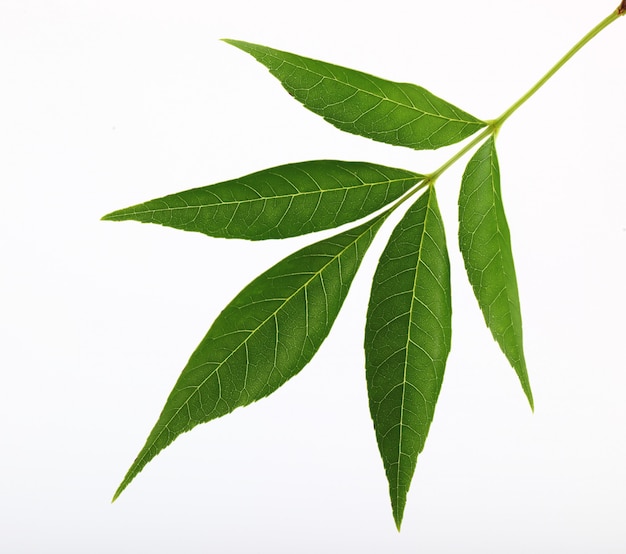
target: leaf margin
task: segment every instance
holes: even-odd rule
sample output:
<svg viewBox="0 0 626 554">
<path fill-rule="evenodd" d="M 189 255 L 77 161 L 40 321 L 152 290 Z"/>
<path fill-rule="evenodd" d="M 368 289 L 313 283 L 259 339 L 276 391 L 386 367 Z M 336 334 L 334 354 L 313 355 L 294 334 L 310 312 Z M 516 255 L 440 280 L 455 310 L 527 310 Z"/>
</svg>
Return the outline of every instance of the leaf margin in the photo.
<svg viewBox="0 0 626 554">
<path fill-rule="evenodd" d="M 389 144 L 406 147 L 418 150 L 429 150 L 451 145 L 461 141 L 487 126 L 487 122 L 479 119 L 418 85 L 387 80 L 361 71 L 262 45 L 235 39 L 223 38 L 222 41 L 249 54 L 268 69 L 272 75 L 278 79 L 289 94 L 311 111 L 322 117 L 337 128 L 346 132 Z M 427 115 L 436 118 L 443 118 L 442 114 L 430 114 L 423 109 L 419 110 L 412 100 L 411 95 L 424 96 L 425 103 L 433 107 L 438 104 L 445 109 L 454 112 L 457 118 L 448 118 L 448 122 L 456 120 L 466 127 L 472 127 L 471 131 L 460 130 L 455 139 L 434 144 L 429 137 L 418 139 L 414 142 L 397 139 L 393 140 L 386 140 L 374 134 L 382 131 L 370 132 L 356 127 L 352 129 L 344 128 L 334 116 L 327 116 L 313 108 L 297 96 L 296 90 L 307 90 L 302 87 L 289 87 L 285 84 L 284 80 L 277 76 L 276 70 L 260 59 L 260 54 L 255 54 L 254 50 L 276 56 L 284 62 L 287 57 L 300 59 L 306 63 L 320 64 L 332 70 L 348 73 L 355 80 L 368 80 L 374 84 L 373 88 L 392 87 L 397 89 L 398 96 L 404 96 L 408 103 L 393 101 L 399 107 L 416 111 L 414 120 Z M 371 96 L 377 97 L 381 102 L 387 101 L 392 102 L 391 98 L 361 89 L 345 81 L 344 85 L 354 88 L 355 94 L 359 92 L 365 92 Z M 360 111 L 355 121 L 367 114 L 370 110 Z M 339 102 L 328 102 L 325 107 L 339 104 Z M 413 120 L 405 120 L 402 126 L 411 124 Z M 396 134 L 401 129 L 397 127 Z"/>
<path fill-rule="evenodd" d="M 367 312 L 365 337 L 366 375 L 369 404 L 379 450 L 386 471 L 393 516 L 399 532 L 401 526 L 408 493 L 419 455 L 423 451 L 443 381 L 447 359 L 450 352 L 452 331 L 451 318 L 452 312 L 449 259 L 442 217 L 438 206 L 434 184 L 430 184 L 425 192 L 411 205 L 393 231 L 380 257 L 372 283 L 372 288 Z M 394 329 L 394 339 L 401 332 L 397 327 L 403 316 L 408 316 L 405 346 L 388 354 L 388 339 L 382 347 L 375 337 L 386 328 L 388 334 Z M 379 413 L 397 387 L 402 386 L 399 421 L 389 422 L 398 407 L 393 404 L 381 418 Z M 410 388 L 414 388 L 425 401 L 418 416 L 415 406 L 405 407 Z M 399 430 L 397 457 L 388 456 L 387 449 L 388 437 L 397 426 Z M 422 326 L 430 315 L 441 329 L 441 335 L 434 339 Z M 412 290 L 394 288 L 402 273 L 412 272 Z M 432 296 L 428 286 L 430 274 L 439 286 L 439 290 Z M 413 441 L 403 449 L 406 440 L 403 431 L 406 426 L 413 434 Z M 390 374 L 402 370 L 403 376 L 400 385 L 393 381 Z M 432 261 L 433 255 L 438 269 L 438 276 L 423 259 L 427 257 Z M 430 350 L 416 341 L 420 339 L 433 339 Z M 396 364 L 392 361 L 403 349 L 402 360 Z M 430 359 L 431 365 L 420 357 L 420 349 Z M 379 314 L 383 305 L 390 306 L 389 313 Z M 415 243 L 411 243 L 411 231 L 417 229 Z M 402 296 L 410 295 L 408 306 L 401 301 Z M 376 319 L 384 320 L 383 325 L 374 326 Z M 412 427 L 421 416 L 425 420 L 417 422 L 418 430 Z M 405 425 L 405 416 L 412 421 Z M 387 375 L 379 377 L 380 370 Z M 403 465 L 409 468 L 403 471 Z M 424 299 L 425 294 L 431 298 Z"/>
<path fill-rule="evenodd" d="M 423 175 L 408 170 L 367 162 L 332 160 L 310 160 L 277 166 L 258 171 L 233 179 L 170 194 L 111 212 L 100 218 L 106 221 L 138 221 L 142 223 L 152 223 L 181 230 L 201 233 L 213 237 L 256 241 L 288 238 L 335 228 L 364 218 L 396 200 L 424 179 Z M 316 200 L 312 211 L 306 197 Z M 181 220 L 173 215 L 184 213 L 187 220 Z M 281 212 L 276 208 L 286 203 Z M 359 209 L 353 207 L 358 201 Z"/>
<path fill-rule="evenodd" d="M 281 260 L 254 279 L 239 292 L 217 317 L 183 369 L 167 399 L 159 417 L 149 434 L 144 445 L 126 473 L 112 499 L 113 503 L 131 482 L 136 478 L 146 465 L 179 436 L 201 423 L 205 423 L 232 412 L 237 409 L 269 395 L 304 368 L 317 352 L 321 345 L 328 335 L 348 293 L 353 279 L 356 274 L 363 259 L 377 232 L 392 211 L 387 210 L 362 224 L 330 237 L 304 247 Z M 230 316 L 231 309 L 238 309 L 237 300 L 244 298 L 245 293 L 272 276 L 272 272 L 283 265 L 289 265 L 290 262 L 324 244 L 336 239 L 348 236 L 352 233 L 361 233 L 354 240 L 329 262 L 325 265 L 323 269 L 327 267 L 350 247 L 354 246 L 357 251 L 357 260 L 353 272 L 348 281 L 341 281 L 345 288 L 343 295 L 339 299 L 339 306 L 331 319 L 327 321 L 327 330 L 307 360 L 286 379 L 272 390 L 232 408 L 228 407 L 225 412 L 184 427 L 162 446 L 156 448 L 154 452 L 150 452 L 154 445 L 165 429 L 169 433 L 166 424 L 162 429 L 158 429 L 167 409 L 173 398 L 186 373 L 195 368 L 189 369 L 192 361 L 210 336 L 212 331 L 219 322 Z M 358 241 L 369 234 L 363 251 L 358 259 Z M 180 409 L 169 419 L 168 425 L 180 411 Z M 294 297 L 295 292 L 285 303 Z M 304 286 L 297 291 L 304 290 Z M 312 277 L 307 283 L 312 282 Z"/>
<path fill-rule="evenodd" d="M 534 412 L 534 402 L 524 354 L 521 310 L 509 229 L 502 199 L 500 171 L 495 142 L 495 134 L 491 134 L 480 146 L 469 161 L 462 176 L 458 205 L 458 216 L 459 224 L 458 241 L 467 275 L 487 327 L 517 375 L 530 407 Z M 484 284 L 473 271 L 493 276 L 482 269 L 471 267 L 476 261 L 476 257 L 483 258 L 486 254 L 473 248 L 474 234 L 478 228 L 471 231 L 464 211 L 469 210 L 469 200 L 475 190 L 487 197 L 487 209 L 477 212 L 475 219 L 481 220 L 479 226 L 486 221 L 497 228 L 493 236 L 497 236 L 498 247 L 487 265 L 499 258 L 498 272 L 505 276 L 505 283 L 494 298 L 493 293 L 486 299 L 481 299 L 480 293 L 493 285 L 493 283 Z M 494 314 L 491 307 L 504 289 L 509 309 Z M 478 171 L 485 171 L 484 164 L 489 166 L 483 181 L 478 184 L 473 183 L 473 175 Z M 509 326 L 503 330 L 496 327 L 496 320 L 504 317 L 509 319 Z M 513 329 L 514 337 L 512 342 L 503 336 L 509 327 Z M 474 189 L 470 194 L 469 189 Z"/>
</svg>

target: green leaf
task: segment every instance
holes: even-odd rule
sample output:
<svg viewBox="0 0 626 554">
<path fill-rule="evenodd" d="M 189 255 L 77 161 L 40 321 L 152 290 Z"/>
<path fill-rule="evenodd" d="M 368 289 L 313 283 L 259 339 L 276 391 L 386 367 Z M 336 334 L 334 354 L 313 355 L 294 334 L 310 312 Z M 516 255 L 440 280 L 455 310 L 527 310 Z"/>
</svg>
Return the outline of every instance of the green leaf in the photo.
<svg viewBox="0 0 626 554">
<path fill-rule="evenodd" d="M 358 71 L 263 46 L 235 40 L 225 40 L 230 44 L 250 54 L 269 69 L 289 93 L 307 108 L 322 117 L 341 130 L 386 143 L 418 149 L 434 149 L 461 141 L 486 125 L 481 121 L 422 88 L 413 84 L 392 82 Z"/>
<path fill-rule="evenodd" d="M 115 221 L 128 220 L 155 223 L 188 231 L 197 231 L 211 236 L 255 240 L 285 238 L 336 227 L 369 215 L 400 196 L 424 177 L 405 170 L 386 167 L 372 163 L 319 160 L 279 166 L 233 180 L 170 195 L 108 214 L 102 219 Z"/>
<path fill-rule="evenodd" d="M 150 460 L 182 433 L 201 423 L 217 418 L 270 394 L 301 370 L 310 360 L 328 334 L 344 301 L 355 274 L 371 241 L 389 213 L 386 212 L 357 227 L 311 245 L 285 258 L 246 286 L 219 315 L 183 370 L 143 448 L 125 476 L 114 497 L 118 496 Z"/>
<path fill-rule="evenodd" d="M 395 229 L 382 255 L 374 278 L 368 311 L 365 337 L 366 371 L 370 408 L 379 448 L 387 475 L 394 518 L 399 529 L 401 524 L 407 495 L 418 457 L 424 446 L 443 379 L 445 366 L 451 343 L 451 306 L 450 271 L 444 229 L 434 190 L 431 185 L 408 211 Z"/>
<path fill-rule="evenodd" d="M 532 408 L 533 399 L 523 349 L 521 312 L 509 230 L 501 197 L 499 168 L 495 145 L 495 140 L 492 135 L 478 150 L 469 162 L 463 175 L 459 201 L 459 243 L 468 277 L 485 319 L 487 326 L 519 377 L 523 389 Z"/>
</svg>

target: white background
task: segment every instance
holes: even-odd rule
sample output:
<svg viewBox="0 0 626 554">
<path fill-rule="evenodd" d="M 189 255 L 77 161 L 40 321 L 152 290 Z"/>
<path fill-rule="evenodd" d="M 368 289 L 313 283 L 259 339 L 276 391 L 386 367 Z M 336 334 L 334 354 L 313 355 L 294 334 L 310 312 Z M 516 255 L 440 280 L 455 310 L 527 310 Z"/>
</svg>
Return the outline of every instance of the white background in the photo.
<svg viewBox="0 0 626 554">
<path fill-rule="evenodd" d="M 458 147 L 428 153 L 388 146 L 338 131 L 291 99 L 273 77 L 249 56 L 217 39 L 225 37 L 247 40 L 356 68 L 390 79 L 418 83 L 481 118 L 495 118 L 591 27 L 611 12 L 618 0 L 437 1 L 237 0 L 219 2 L 0 0 L 0 551 L 10 553 L 378 553 L 613 553 L 626 551 L 626 355 L 625 351 L 626 267 L 626 18 L 603 32 L 503 127 L 498 140 L 504 199 L 510 223 L 524 317 L 526 353 L 537 409 L 531 414 L 516 377 L 484 327 L 456 248 L 456 198 L 463 163 L 455 165 L 437 183 L 453 264 L 453 347 L 435 419 L 409 495 L 402 534 L 395 531 L 367 404 L 362 347 L 365 306 L 376 259 L 392 226 L 385 227 L 372 247 L 330 336 L 310 365 L 272 397 L 187 433 L 150 463 L 113 506 L 109 499 L 144 441 L 183 365 L 220 310 L 244 284 L 288 253 L 322 236 L 261 243 L 216 239 L 157 226 L 98 221 L 103 214 L 156 196 L 232 178 L 278 164 L 321 158 L 370 161 L 429 173 Z"/>
</svg>

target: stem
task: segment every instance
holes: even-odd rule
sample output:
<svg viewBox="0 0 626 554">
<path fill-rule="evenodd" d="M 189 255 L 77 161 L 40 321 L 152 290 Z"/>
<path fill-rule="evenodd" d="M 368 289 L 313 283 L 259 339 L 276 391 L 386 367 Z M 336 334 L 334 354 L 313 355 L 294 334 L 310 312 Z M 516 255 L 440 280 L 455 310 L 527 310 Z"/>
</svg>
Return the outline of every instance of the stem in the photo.
<svg viewBox="0 0 626 554">
<path fill-rule="evenodd" d="M 491 125 L 490 125 L 480 133 L 477 136 L 461 149 L 451 158 L 436 170 L 426 176 L 429 181 L 433 182 L 444 172 L 457 161 L 478 144 L 495 132 L 495 128 Z"/>
<path fill-rule="evenodd" d="M 435 180 L 452 165 L 483 140 L 496 133 L 507 119 L 532 96 L 562 67 L 581 49 L 605 28 L 621 16 L 626 15 L 626 0 L 622 0 L 620 6 L 591 30 L 570 49 L 536 84 L 498 118 L 485 122 L 489 125 L 470 142 L 457 152 L 454 156 L 433 172 L 427 175 L 416 190 L 419 190 L 429 184 L 434 184 Z M 411 194 L 402 198 L 399 204 L 414 194 L 411 190 Z"/>
<path fill-rule="evenodd" d="M 538 82 L 525 94 L 499 117 L 490 123 L 497 128 L 501 126 L 504 122 L 509 117 L 522 105 L 531 97 L 561 68 L 581 49 L 605 28 L 621 16 L 626 13 L 626 0 L 622 0 L 621 4 L 616 10 L 603 20 L 590 31 L 567 52 Z"/>
<path fill-rule="evenodd" d="M 394 203 L 388 211 L 389 214 L 420 190 L 428 186 L 433 186 L 438 177 L 467 153 L 485 139 L 497 133 L 504 122 L 521 106 L 531 97 L 562 67 L 583 47 L 605 28 L 621 16 L 626 15 L 626 0 L 622 0 L 620 6 L 591 30 L 570 49 L 535 85 L 499 117 L 494 120 L 486 121 L 487 127 L 447 161 L 432 173 L 425 175 L 423 180 Z"/>
<path fill-rule="evenodd" d="M 395 210 L 407 200 L 413 196 L 418 192 L 424 188 L 433 184 L 434 184 L 434 180 L 429 177 L 431 176 L 424 176 L 424 178 L 420 181 L 412 188 L 395 202 L 387 211 L 388 215 L 395 211 Z"/>
</svg>

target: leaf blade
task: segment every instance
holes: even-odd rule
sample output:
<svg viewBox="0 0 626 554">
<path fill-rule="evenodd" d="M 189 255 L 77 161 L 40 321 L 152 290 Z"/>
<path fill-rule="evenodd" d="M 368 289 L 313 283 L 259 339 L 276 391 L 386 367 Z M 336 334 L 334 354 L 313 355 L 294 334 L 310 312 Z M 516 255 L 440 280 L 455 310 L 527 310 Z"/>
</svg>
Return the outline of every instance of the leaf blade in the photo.
<svg viewBox="0 0 626 554">
<path fill-rule="evenodd" d="M 408 492 L 419 454 L 424 446 L 441 386 L 451 343 L 451 313 L 450 270 L 444 229 L 434 189 L 432 186 L 414 203 L 394 230 L 384 250 L 375 274 L 368 311 L 365 337 L 366 375 L 370 408 L 380 452 L 387 475 L 394 519 L 399 530 Z"/>
<path fill-rule="evenodd" d="M 434 149 L 459 142 L 486 125 L 480 120 L 416 85 L 390 81 L 362 72 L 267 47 L 238 40 L 223 39 L 228 43 L 250 54 L 267 67 L 289 93 L 307 108 L 322 117 L 341 130 L 382 142 L 417 149 Z"/>
<path fill-rule="evenodd" d="M 379 228 L 387 217 L 387 211 L 359 226 L 301 249 L 276 264 L 245 287 L 219 315 L 183 370 L 144 446 L 131 466 L 114 495 L 114 501 L 145 466 L 154 457 L 178 436 L 199 424 L 219 417 L 270 394 L 298 372 L 308 363 L 330 331 L 364 255 Z"/>
<path fill-rule="evenodd" d="M 155 223 L 187 231 L 197 232 L 216 237 L 258 240 L 286 238 L 332 228 L 360 219 L 376 211 L 405 193 L 416 183 L 422 180 L 423 176 L 409 171 L 365 162 L 349 162 L 333 160 L 316 160 L 275 167 L 232 180 L 169 195 L 107 214 L 101 219 L 114 221 L 133 220 L 145 223 Z"/>
<path fill-rule="evenodd" d="M 479 148 L 469 162 L 463 175 L 459 200 L 459 244 L 468 277 L 488 328 L 517 374 L 532 410 L 534 405 L 523 348 L 521 311 L 509 230 L 501 195 L 499 165 L 493 135 Z"/>
</svg>

